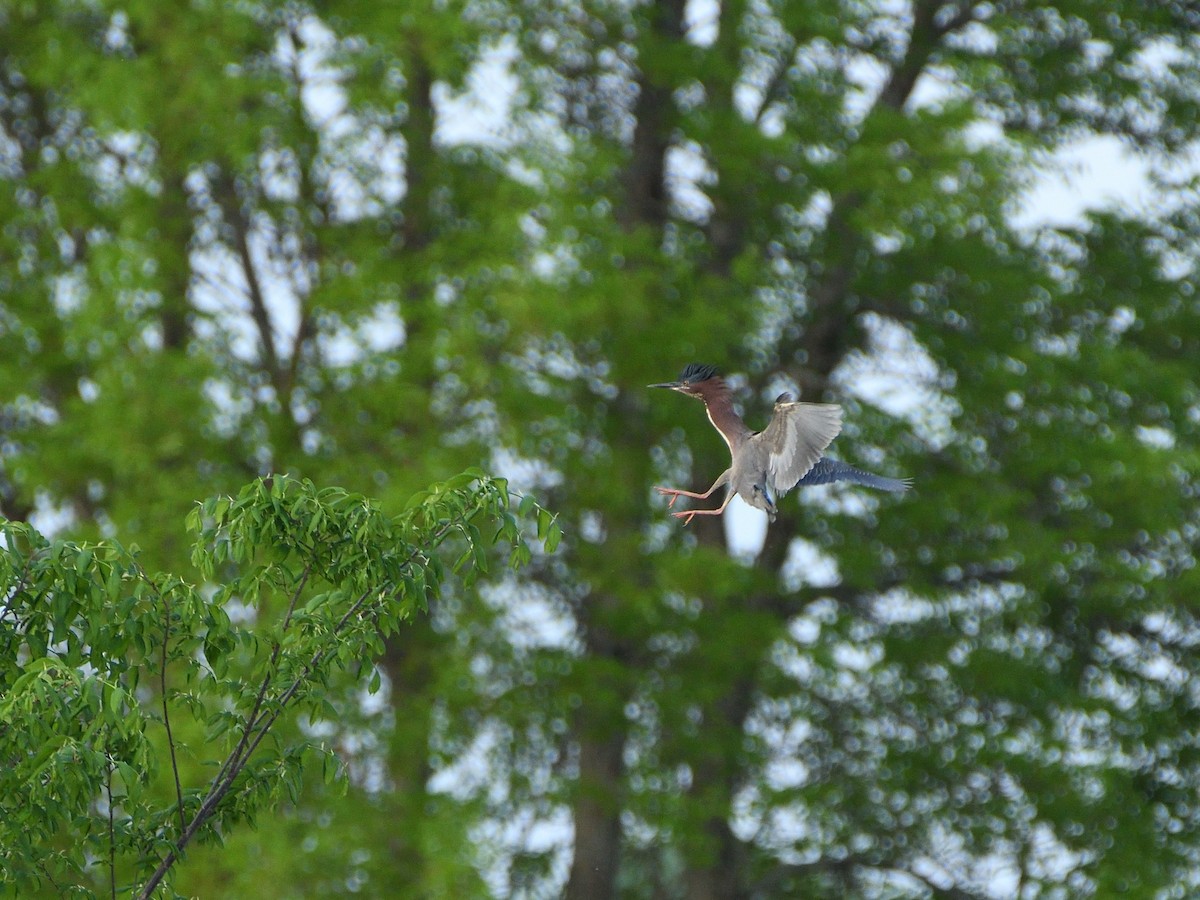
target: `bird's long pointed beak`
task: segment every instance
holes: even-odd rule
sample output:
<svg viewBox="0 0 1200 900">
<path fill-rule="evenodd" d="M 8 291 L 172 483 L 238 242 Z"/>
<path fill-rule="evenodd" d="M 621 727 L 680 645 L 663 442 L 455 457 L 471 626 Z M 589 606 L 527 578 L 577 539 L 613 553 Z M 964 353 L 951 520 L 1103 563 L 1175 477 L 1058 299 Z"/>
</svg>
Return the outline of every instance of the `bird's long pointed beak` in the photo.
<svg viewBox="0 0 1200 900">
<path fill-rule="evenodd" d="M 675 390 L 679 390 L 682 386 L 681 382 L 675 381 L 677 382 L 660 383 L 648 385 L 648 387 L 655 388 L 662 388 Z"/>
</svg>

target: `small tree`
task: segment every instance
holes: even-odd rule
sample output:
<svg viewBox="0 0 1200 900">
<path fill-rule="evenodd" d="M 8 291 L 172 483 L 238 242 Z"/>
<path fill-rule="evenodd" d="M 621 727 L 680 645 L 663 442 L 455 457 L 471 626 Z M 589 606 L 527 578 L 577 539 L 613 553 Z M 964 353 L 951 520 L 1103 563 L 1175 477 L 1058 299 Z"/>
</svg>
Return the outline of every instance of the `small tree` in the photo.
<svg viewBox="0 0 1200 900">
<path fill-rule="evenodd" d="M 492 543 L 503 541 L 513 567 L 529 559 L 518 517 L 536 513 L 537 531 L 552 551 L 559 533 L 553 517 L 527 497 L 514 515 L 505 481 L 471 470 L 414 496 L 400 515 L 387 516 L 365 497 L 280 476 L 254 481 L 235 498 L 218 497 L 199 505 L 187 519 L 200 586 L 172 574 L 147 574 L 135 549 L 111 541 L 89 544 L 47 540 L 29 526 L 0 519 L 0 876 L 17 894 L 47 882 L 64 895 L 88 895 L 106 868 L 109 893 L 151 897 L 194 839 L 211 840 L 297 794 L 304 774 L 319 763 L 327 781 L 341 769 L 331 748 L 275 728 L 282 716 L 301 714 L 314 721 L 336 719 L 329 693 L 337 675 L 377 691 L 381 677 L 371 662 L 382 650 L 382 640 L 444 587 L 448 569 L 467 580 L 486 570 Z M 210 766 L 211 775 L 196 785 L 182 773 L 184 758 Z"/>
</svg>

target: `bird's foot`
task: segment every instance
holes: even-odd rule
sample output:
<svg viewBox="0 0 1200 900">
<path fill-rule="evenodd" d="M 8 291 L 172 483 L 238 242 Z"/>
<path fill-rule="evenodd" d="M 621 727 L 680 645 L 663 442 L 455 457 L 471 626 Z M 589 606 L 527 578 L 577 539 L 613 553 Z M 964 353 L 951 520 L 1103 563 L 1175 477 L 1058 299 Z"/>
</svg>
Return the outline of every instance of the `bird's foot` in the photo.
<svg viewBox="0 0 1200 900">
<path fill-rule="evenodd" d="M 672 516 L 682 520 L 684 526 L 689 525 L 691 520 L 698 512 L 690 509 L 685 511 L 679 511 L 671 513 Z"/>
<path fill-rule="evenodd" d="M 668 509 L 671 509 L 680 496 L 680 490 L 663 487 L 657 486 L 656 485 L 655 490 L 664 496 L 669 496 L 670 500 L 668 504 Z"/>
</svg>

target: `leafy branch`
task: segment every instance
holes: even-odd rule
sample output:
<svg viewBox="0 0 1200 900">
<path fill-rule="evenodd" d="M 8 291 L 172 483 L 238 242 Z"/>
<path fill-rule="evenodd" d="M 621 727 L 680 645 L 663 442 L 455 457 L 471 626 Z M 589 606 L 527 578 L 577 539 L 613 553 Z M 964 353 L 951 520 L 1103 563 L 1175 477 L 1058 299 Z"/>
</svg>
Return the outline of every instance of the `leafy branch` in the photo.
<svg viewBox="0 0 1200 900">
<path fill-rule="evenodd" d="M 169 574 L 147 575 L 135 553 L 114 542 L 86 545 L 47 541 L 26 525 L 0 521 L 0 589 L 7 622 L 20 623 L 0 666 L 0 757 L 8 763 L 0 775 L 0 884 L 74 883 L 86 894 L 96 865 L 107 866 L 107 893 L 116 893 L 119 866 L 135 874 L 131 888 L 138 897 L 152 897 L 192 841 L 214 836 L 270 807 L 283 788 L 295 794 L 310 750 L 330 761 L 330 751 L 277 733 L 282 718 L 303 705 L 314 716 L 331 713 L 331 691 L 355 687 L 372 669 L 361 664 L 382 652 L 384 638 L 412 616 L 426 610 L 451 573 L 468 582 L 487 570 L 494 543 L 507 545 L 510 566 L 530 559 L 522 523 L 532 520 L 549 550 L 561 536 L 555 517 L 527 497 L 515 508 L 504 481 L 472 470 L 415 495 L 399 515 L 387 516 L 368 498 L 281 476 L 255 481 L 234 497 L 216 497 L 196 507 L 187 522 L 195 538 L 193 557 L 206 591 Z M 153 789 L 160 754 L 146 733 L 161 718 L 175 802 L 164 808 Z M 179 751 L 203 762 L 228 741 L 214 774 L 189 790 Z M 181 707 L 206 728 L 203 742 L 189 748 L 171 722 Z M 160 712 L 135 692 L 142 671 L 155 676 Z M 77 838 L 47 859 L 45 846 L 60 846 L 63 834 Z M 235 604 L 250 613 L 232 621 L 227 611 Z M 259 754 L 268 739 L 283 752 Z M 182 679 L 186 688 L 172 691 L 170 682 Z"/>
</svg>

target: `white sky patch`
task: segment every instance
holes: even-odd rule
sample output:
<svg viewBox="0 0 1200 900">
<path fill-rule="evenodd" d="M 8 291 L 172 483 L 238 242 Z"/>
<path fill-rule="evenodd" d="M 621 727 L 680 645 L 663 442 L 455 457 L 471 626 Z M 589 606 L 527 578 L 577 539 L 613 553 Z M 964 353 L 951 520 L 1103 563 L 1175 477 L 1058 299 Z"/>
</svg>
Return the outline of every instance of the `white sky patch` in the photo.
<svg viewBox="0 0 1200 900">
<path fill-rule="evenodd" d="M 871 108 L 888 75 L 888 69 L 880 60 L 860 53 L 845 65 L 845 73 L 847 81 L 858 90 L 849 90 L 846 95 L 844 112 L 851 120 L 860 121 L 865 117 Z"/>
<path fill-rule="evenodd" d="M 908 421 L 917 433 L 934 449 L 944 446 L 953 436 L 952 420 L 957 411 L 957 403 L 938 388 L 939 369 L 924 347 L 899 323 L 875 314 L 866 314 L 863 324 L 870 335 L 866 351 L 851 351 L 834 373 L 833 380 L 840 390 L 875 406 L 892 416 Z"/>
<path fill-rule="evenodd" d="M 1172 449 L 1175 445 L 1175 436 L 1169 429 L 1159 426 L 1136 426 L 1135 433 L 1138 440 L 1149 447 L 1157 449 Z"/>
<path fill-rule="evenodd" d="M 211 425 L 221 437 L 230 438 L 236 434 L 244 418 L 252 412 L 253 402 L 245 396 L 235 396 L 228 382 L 217 379 L 209 379 L 203 386 L 204 394 L 212 408 Z"/>
<path fill-rule="evenodd" d="M 402 346 L 406 338 L 406 330 L 396 303 L 381 302 L 372 309 L 371 313 L 352 326 L 343 326 L 332 334 L 322 338 L 321 349 L 326 363 L 333 367 L 346 367 L 361 361 L 365 354 L 386 352 Z"/>
<path fill-rule="evenodd" d="M 475 844 L 493 850 L 484 854 L 482 874 L 493 896 L 525 898 L 532 895 L 513 884 L 511 866 L 515 853 L 552 856 L 549 883 L 564 886 L 570 862 L 571 838 L 575 827 L 569 806 L 560 805 L 543 817 L 542 811 L 529 808 L 517 808 L 508 819 L 488 819 L 473 827 L 470 837 Z"/>
<path fill-rule="evenodd" d="M 722 517 L 727 547 L 731 555 L 747 561 L 753 560 L 761 550 L 765 542 L 769 523 L 767 513 L 746 503 L 740 497 L 734 496 Z M 719 491 L 714 497 L 719 504 L 724 495 Z"/>
<path fill-rule="evenodd" d="M 883 658 L 883 649 L 877 645 L 869 645 L 863 646 L 846 642 L 840 642 L 833 645 L 832 650 L 832 657 L 835 664 L 840 668 L 858 672 L 866 672 Z"/>
<path fill-rule="evenodd" d="M 370 317 L 359 324 L 358 330 L 366 347 L 373 352 L 385 352 L 396 348 L 403 344 L 406 336 L 406 331 L 397 306 L 393 303 L 380 303 L 375 306 Z"/>
<path fill-rule="evenodd" d="M 1005 140 L 1003 128 L 999 123 L 991 120 L 977 119 L 966 126 L 963 130 L 961 136 L 968 151 L 975 153 L 989 146 Z"/>
<path fill-rule="evenodd" d="M 86 403 L 91 403 L 98 399 L 100 393 L 100 389 L 97 383 L 91 379 L 86 377 L 81 377 L 77 383 L 78 391 L 81 399 Z"/>
<path fill-rule="evenodd" d="M 965 91 L 955 82 L 953 72 L 950 68 L 933 65 L 927 68 L 917 80 L 908 101 L 909 108 L 918 109 L 940 106 L 950 99 L 962 95 Z"/>
<path fill-rule="evenodd" d="M 717 39 L 719 31 L 720 6 L 716 0 L 689 0 L 684 11 L 685 37 L 688 43 L 703 47 L 711 46 Z"/>
<path fill-rule="evenodd" d="M 315 16 L 306 16 L 297 23 L 293 33 L 281 32 L 276 44 L 275 56 L 279 62 L 296 73 L 302 83 L 301 96 L 305 111 L 318 131 L 333 135 L 346 134 L 353 130 L 353 117 L 347 114 L 349 103 L 345 90 L 341 86 L 342 73 L 328 63 L 336 47 L 337 35 Z"/>
<path fill-rule="evenodd" d="M 436 140 L 449 145 L 474 144 L 496 146 L 505 145 L 511 139 L 512 104 L 519 87 L 518 78 L 511 72 L 511 66 L 518 56 L 518 49 L 514 40 L 507 36 L 483 52 L 466 77 L 465 90 L 455 93 L 443 82 L 438 82 L 433 88 L 433 99 L 437 115 Z"/>
<path fill-rule="evenodd" d="M 804 538 L 798 538 L 792 541 L 781 573 L 784 583 L 792 590 L 799 589 L 803 584 L 819 587 L 830 587 L 840 582 L 840 576 L 836 559 L 822 552 L 816 544 Z"/>
<path fill-rule="evenodd" d="M 705 160 L 701 146 L 689 141 L 672 147 L 666 153 L 666 178 L 671 196 L 681 215 L 693 222 L 706 222 L 714 207 L 700 185 L 712 185 L 716 179 L 712 169 Z"/>
<path fill-rule="evenodd" d="M 50 295 L 57 311 L 65 317 L 79 311 L 82 307 L 88 295 L 88 288 L 85 278 L 85 273 L 81 270 L 74 270 L 64 274 L 52 277 L 53 284 Z"/>
<path fill-rule="evenodd" d="M 497 585 L 486 585 L 481 588 L 481 595 L 487 604 L 500 612 L 506 637 L 513 646 L 521 650 L 534 650 L 550 648 L 569 648 L 577 639 L 575 621 L 549 593 L 537 586 L 510 579 Z"/>
<path fill-rule="evenodd" d="M 1111 209 L 1146 217 L 1163 213 L 1163 191 L 1154 182 L 1156 168 L 1164 163 L 1137 154 L 1117 136 L 1091 135 L 1074 140 L 1043 158 L 1029 187 L 1017 203 L 1010 222 L 1018 228 L 1030 230 L 1045 226 L 1066 227 L 1078 225 L 1089 212 Z M 848 80 L 858 87 L 858 92 L 847 96 L 846 113 L 852 119 L 860 119 L 868 113 L 889 74 L 889 68 L 876 58 L 857 54 L 845 67 Z M 963 92 L 953 79 L 953 73 L 934 65 L 918 79 L 907 105 L 912 109 L 935 107 Z M 1175 41 L 1161 41 L 1142 52 L 1137 61 L 1149 78 L 1162 77 L 1170 63 L 1181 58 L 1182 52 Z M 1006 141 L 1001 125 L 982 118 L 966 127 L 963 135 L 969 150 Z M 995 44 L 995 37 L 984 25 L 978 23 L 962 31 L 954 40 L 985 52 Z M 1092 56 L 1104 55 L 1109 48 L 1097 42 L 1089 49 Z M 1200 154 L 1193 154 L 1192 174 L 1200 173 Z M 1178 171 L 1179 159 L 1165 160 L 1167 169 Z M 903 20 L 908 14 L 898 6 L 892 13 Z"/>
<path fill-rule="evenodd" d="M 34 508 L 28 519 L 29 525 L 49 539 L 53 539 L 61 532 L 77 524 L 77 517 L 74 511 L 68 503 L 56 503 L 47 491 L 40 491 L 35 495 Z"/>
<path fill-rule="evenodd" d="M 872 619 L 881 625 L 910 624 L 926 621 L 937 613 L 937 606 L 928 599 L 915 595 L 904 589 L 898 588 L 876 596 L 871 603 Z"/>
<path fill-rule="evenodd" d="M 467 800 L 487 784 L 492 774 L 488 759 L 501 742 L 498 722 L 480 728 L 476 733 L 469 747 L 452 762 L 434 773 L 430 778 L 428 788 L 433 793 L 447 794 L 461 801 Z"/>
<path fill-rule="evenodd" d="M 323 356 L 326 363 L 333 368 L 344 368 L 352 365 L 362 357 L 362 348 L 349 329 L 340 329 L 336 332 L 324 338 L 321 343 Z"/>
<path fill-rule="evenodd" d="M 517 493 L 535 492 L 560 485 L 563 480 L 563 475 L 546 461 L 522 456 L 510 448 L 496 446 L 493 451 L 490 462 L 491 471 L 509 481 L 511 490 Z"/>
<path fill-rule="evenodd" d="M 1046 226 L 1058 227 L 1078 225 L 1088 212 L 1109 208 L 1118 209 L 1128 214 L 1149 214 L 1152 209 L 1161 209 L 1161 199 L 1151 184 L 1151 163 L 1133 154 L 1118 138 L 1107 136 L 1092 136 L 1067 144 L 1046 160 L 1012 216 L 1013 224 L 1026 230 Z"/>
</svg>

